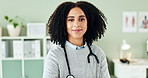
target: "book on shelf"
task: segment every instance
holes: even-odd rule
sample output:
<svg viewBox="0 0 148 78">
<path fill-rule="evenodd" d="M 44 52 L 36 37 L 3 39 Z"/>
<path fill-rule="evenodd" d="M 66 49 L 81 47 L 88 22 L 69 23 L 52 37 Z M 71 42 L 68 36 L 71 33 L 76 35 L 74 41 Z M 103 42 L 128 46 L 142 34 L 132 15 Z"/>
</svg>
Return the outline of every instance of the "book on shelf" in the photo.
<svg viewBox="0 0 148 78">
<path fill-rule="evenodd" d="M 32 48 L 35 54 L 35 58 L 39 58 L 41 54 L 39 53 L 41 53 L 40 50 L 41 50 L 40 47 L 41 47 L 40 44 L 40 40 L 35 40 L 33 43 L 33 44 Z"/>
<path fill-rule="evenodd" d="M 23 42 L 19 40 L 14 40 L 13 43 L 13 58 L 23 58 Z"/>
<path fill-rule="evenodd" d="M 37 58 L 41 57 L 41 45 L 40 40 L 32 40 L 28 41 L 24 41 L 24 57 L 27 58 Z"/>
<path fill-rule="evenodd" d="M 8 49 L 9 51 L 8 46 L 8 41 L 2 41 L 1 44 L 1 46 L 2 58 L 4 58 L 8 57 Z"/>
<path fill-rule="evenodd" d="M 13 43 L 13 58 L 15 58 L 19 59 L 23 58 L 23 42 L 19 40 L 14 40 Z"/>
<path fill-rule="evenodd" d="M 3 41 L 1 42 L 1 46 L 2 58 L 6 58 L 6 43 L 7 42 Z"/>
<path fill-rule="evenodd" d="M 26 58 L 33 57 L 32 50 L 32 41 L 24 41 L 24 57 Z"/>
</svg>

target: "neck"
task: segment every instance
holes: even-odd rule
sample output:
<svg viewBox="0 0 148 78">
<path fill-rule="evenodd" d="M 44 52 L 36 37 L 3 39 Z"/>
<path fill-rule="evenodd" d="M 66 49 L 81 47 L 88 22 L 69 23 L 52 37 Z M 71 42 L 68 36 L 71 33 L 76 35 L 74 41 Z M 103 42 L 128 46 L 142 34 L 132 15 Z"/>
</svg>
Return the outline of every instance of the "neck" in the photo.
<svg viewBox="0 0 148 78">
<path fill-rule="evenodd" d="M 83 44 L 83 39 L 69 39 L 68 41 L 73 44 L 77 46 L 82 46 Z"/>
</svg>

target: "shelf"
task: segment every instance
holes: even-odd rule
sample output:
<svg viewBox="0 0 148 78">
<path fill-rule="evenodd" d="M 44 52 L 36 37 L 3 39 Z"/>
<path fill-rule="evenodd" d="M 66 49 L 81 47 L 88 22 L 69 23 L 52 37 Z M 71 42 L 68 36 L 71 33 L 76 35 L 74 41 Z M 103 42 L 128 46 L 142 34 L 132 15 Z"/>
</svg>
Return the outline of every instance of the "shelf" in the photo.
<svg viewBox="0 0 148 78">
<path fill-rule="evenodd" d="M 0 37 L 0 39 L 22 39 L 21 35 L 20 37 L 12 37 L 2 36 L 4 37 Z"/>
<path fill-rule="evenodd" d="M 41 58 L 2 58 L 3 61 L 10 60 L 44 60 L 44 57 L 39 57 Z"/>
<path fill-rule="evenodd" d="M 15 37 L 4 36 L 0 37 L 0 50 L 1 50 L 6 51 L 6 57 L 5 55 L 3 59 L 2 56 L 2 52 L 0 55 L 0 70 L 1 68 L 0 74 L 0 78 L 10 78 L 10 76 L 14 78 L 41 78 L 42 76 L 44 63 L 44 59 L 47 53 L 47 52 L 50 48 L 50 44 L 51 44 L 49 40 L 50 40 L 50 36 L 23 36 Z M 30 46 L 31 48 L 33 44 L 35 46 L 35 43 L 37 44 L 35 51 L 39 53 L 40 53 L 40 57 L 38 54 L 35 54 L 35 56 L 26 56 L 25 58 L 25 53 L 28 52 L 33 52 L 29 50 L 31 49 L 29 48 L 25 49 L 26 47 L 24 46 Z M 14 56 L 16 52 L 17 52 L 21 53 L 21 57 L 16 57 Z M 15 43 L 13 42 L 18 42 L 17 44 L 18 47 L 16 49 L 16 46 L 14 48 L 14 44 L 16 45 Z M 11 71 L 11 68 L 12 70 L 14 66 L 16 68 L 18 69 L 16 70 Z M 17 76 L 15 72 L 20 72 L 19 77 Z M 34 72 L 35 76 L 31 74 L 30 73 L 30 72 Z M 28 42 L 29 42 L 31 42 L 26 45 L 24 44 Z M 8 73 L 4 71 L 9 71 L 11 72 Z M 35 69 L 38 68 L 37 73 Z M 1 45 L 3 42 L 3 48 Z M 18 51 L 18 48 L 22 49 Z M 40 47 L 40 51 L 39 49 L 38 51 L 39 48 L 36 48 L 39 47 Z M 5 46 L 5 50 L 4 50 L 4 46 Z M 33 51 L 34 49 L 35 47 L 33 47 Z M 17 64 L 18 66 L 14 65 Z M 33 41 L 37 41 L 35 42 Z M 39 44 L 40 46 L 38 46 Z M 12 66 L 11 64 L 12 62 Z M 18 67 L 19 65 L 19 69 Z M 13 64 L 14 63 L 16 64 Z"/>
<path fill-rule="evenodd" d="M 42 39 L 47 38 L 45 39 L 50 39 L 50 36 L 44 36 L 46 37 L 42 36 L 32 36 L 34 37 L 30 36 L 25 36 L 13 37 L 6 36 L 2 36 L 1 38 L 0 36 L 0 39 Z"/>
<path fill-rule="evenodd" d="M 44 60 L 44 57 L 39 57 L 41 58 L 24 58 L 24 60 Z"/>
<path fill-rule="evenodd" d="M 2 61 L 11 60 L 21 60 L 23 59 L 17 58 L 2 58 Z"/>
</svg>

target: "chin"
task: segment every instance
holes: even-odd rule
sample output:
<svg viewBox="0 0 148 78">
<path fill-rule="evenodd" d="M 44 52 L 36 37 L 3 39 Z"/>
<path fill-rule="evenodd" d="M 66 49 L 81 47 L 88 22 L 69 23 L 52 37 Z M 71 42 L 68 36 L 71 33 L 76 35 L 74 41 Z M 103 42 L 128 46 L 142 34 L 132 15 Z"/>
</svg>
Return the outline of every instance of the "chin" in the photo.
<svg viewBox="0 0 148 78">
<path fill-rule="evenodd" d="M 73 36 L 73 38 L 78 39 L 80 39 L 84 37 L 82 36 Z"/>
</svg>

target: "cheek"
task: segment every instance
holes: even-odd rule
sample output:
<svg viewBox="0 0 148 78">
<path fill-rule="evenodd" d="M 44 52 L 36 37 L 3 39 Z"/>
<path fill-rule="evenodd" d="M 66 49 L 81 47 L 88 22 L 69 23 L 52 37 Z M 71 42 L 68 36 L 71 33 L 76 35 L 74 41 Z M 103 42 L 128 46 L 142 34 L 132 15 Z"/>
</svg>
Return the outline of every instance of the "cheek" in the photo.
<svg viewBox="0 0 148 78">
<path fill-rule="evenodd" d="M 84 32 L 85 34 L 87 30 L 87 27 L 83 28 L 85 29 Z"/>
<path fill-rule="evenodd" d="M 83 29 L 87 30 L 88 27 L 86 22 L 83 26 Z"/>
<path fill-rule="evenodd" d="M 67 30 L 68 34 L 70 30 L 71 32 L 72 26 L 71 24 L 67 24 L 66 29 L 67 27 Z"/>
<path fill-rule="evenodd" d="M 66 28 L 67 26 L 67 30 L 71 29 L 71 25 L 69 24 L 67 24 Z"/>
</svg>

